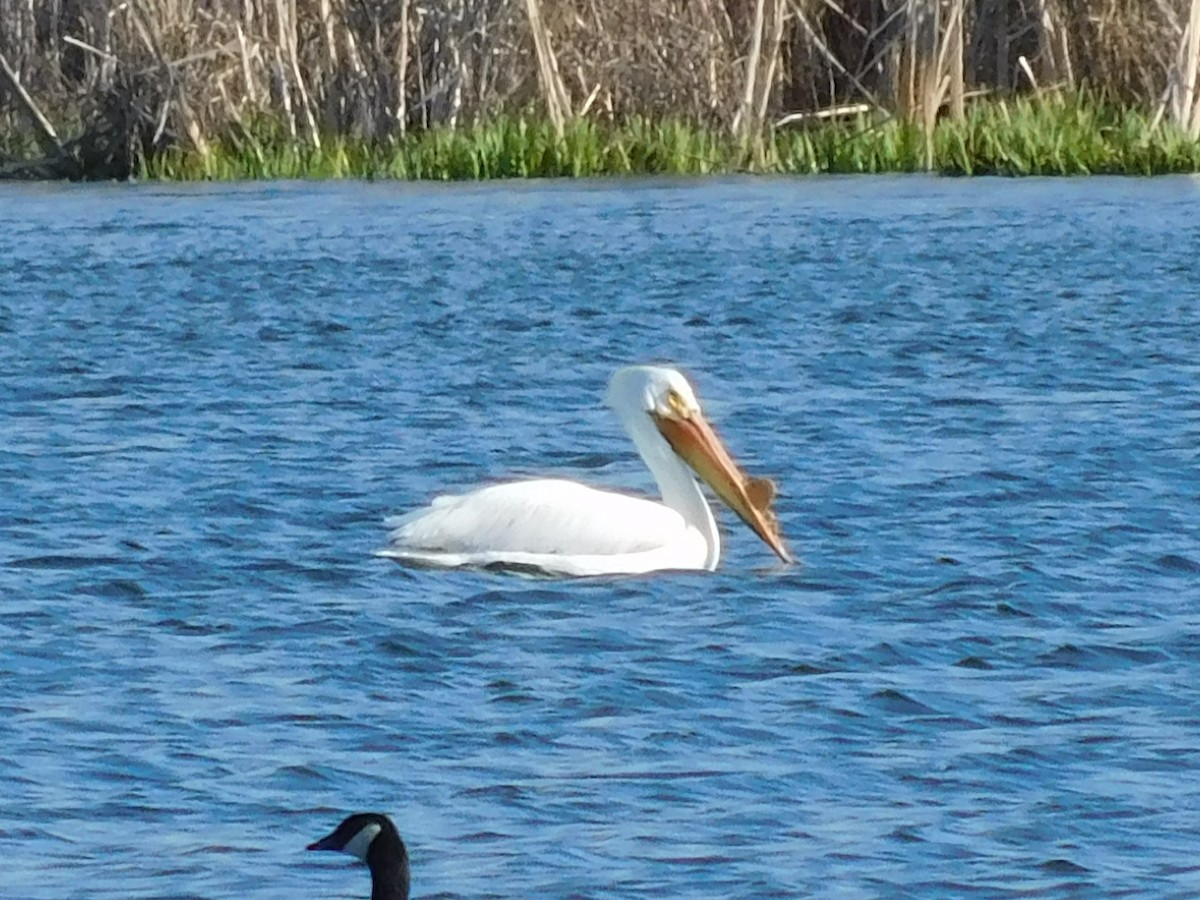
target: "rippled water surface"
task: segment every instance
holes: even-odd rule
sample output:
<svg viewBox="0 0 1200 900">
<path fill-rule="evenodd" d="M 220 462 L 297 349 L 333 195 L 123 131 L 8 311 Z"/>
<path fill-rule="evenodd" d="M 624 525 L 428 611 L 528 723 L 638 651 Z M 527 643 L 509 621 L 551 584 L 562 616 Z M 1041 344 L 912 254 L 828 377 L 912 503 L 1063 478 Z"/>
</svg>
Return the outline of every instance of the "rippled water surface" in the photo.
<svg viewBox="0 0 1200 900">
<path fill-rule="evenodd" d="M 1190 180 L 966 181 L 864 178 L 473 186 L 333 185 L 2 187 L 0 200 L 0 897 L 367 897 L 368 873 L 348 858 L 302 851 L 350 810 L 392 812 L 412 851 L 416 897 L 996 897 L 1050 894 L 1188 896 L 1200 891 L 1200 189 Z M 786 570 L 724 510 L 728 552 L 719 573 L 573 582 L 406 570 L 376 557 L 386 516 L 477 481 L 548 472 L 644 491 L 654 486 L 601 396 L 615 366 L 650 359 L 684 366 L 732 448 L 752 471 L 779 479 L 781 522 L 804 564 Z"/>
</svg>

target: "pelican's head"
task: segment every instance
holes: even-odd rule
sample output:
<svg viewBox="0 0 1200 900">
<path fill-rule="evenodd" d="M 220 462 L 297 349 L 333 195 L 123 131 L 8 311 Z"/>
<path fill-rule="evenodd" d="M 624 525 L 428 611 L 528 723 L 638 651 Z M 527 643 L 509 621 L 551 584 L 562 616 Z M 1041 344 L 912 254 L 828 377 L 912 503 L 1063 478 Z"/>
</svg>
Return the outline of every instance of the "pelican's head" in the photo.
<svg viewBox="0 0 1200 900">
<path fill-rule="evenodd" d="M 768 479 L 750 477 L 740 469 L 704 416 L 693 388 L 679 371 L 665 367 L 633 366 L 618 370 L 611 379 L 606 401 L 623 418 L 640 414 L 648 416 L 671 450 L 681 459 L 784 561 L 790 563 L 793 559 L 783 541 L 778 521 L 771 507 L 776 491 L 774 483 Z"/>
</svg>

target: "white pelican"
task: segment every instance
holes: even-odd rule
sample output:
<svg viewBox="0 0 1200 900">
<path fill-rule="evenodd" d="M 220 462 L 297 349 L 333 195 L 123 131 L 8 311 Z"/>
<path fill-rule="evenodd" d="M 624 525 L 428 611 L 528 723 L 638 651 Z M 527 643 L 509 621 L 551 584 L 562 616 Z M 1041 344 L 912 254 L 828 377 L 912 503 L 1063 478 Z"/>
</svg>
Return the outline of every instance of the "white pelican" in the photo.
<svg viewBox="0 0 1200 900">
<path fill-rule="evenodd" d="M 605 399 L 621 420 L 661 490 L 662 502 L 589 487 L 566 479 L 540 479 L 498 484 L 464 494 L 436 498 L 429 507 L 389 520 L 389 545 L 377 554 L 415 566 L 492 568 L 570 576 L 643 573 L 659 570 L 716 569 L 720 558 L 720 538 L 713 514 L 689 467 L 785 562 L 792 561 L 770 506 L 776 492 L 772 481 L 748 477 L 740 470 L 705 419 L 691 386 L 681 373 L 669 368 L 636 366 L 620 369 L 613 376 Z"/>
</svg>

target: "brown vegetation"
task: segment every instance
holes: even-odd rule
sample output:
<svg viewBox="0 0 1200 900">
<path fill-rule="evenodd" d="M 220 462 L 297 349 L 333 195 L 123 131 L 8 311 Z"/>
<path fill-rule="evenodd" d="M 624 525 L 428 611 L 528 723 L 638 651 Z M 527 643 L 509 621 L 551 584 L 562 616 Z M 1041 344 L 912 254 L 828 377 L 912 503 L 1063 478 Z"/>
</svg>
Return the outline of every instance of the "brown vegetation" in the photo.
<svg viewBox="0 0 1200 900">
<path fill-rule="evenodd" d="M 468 127 L 505 114 L 548 116 L 558 129 L 577 117 L 616 121 L 677 118 L 734 135 L 751 151 L 768 126 L 848 104 L 864 105 L 927 127 L 945 111 L 959 117 L 972 94 L 1086 86 L 1112 99 L 1156 110 L 1200 136 L 1200 0 L 0 0 L 0 137 L 35 139 L 67 174 L 128 175 L 139 158 L 175 144 L 203 152 L 219 136 L 252 128 L 265 119 L 282 124 L 300 141 L 319 146 L 324 135 L 351 135 L 368 141 L 416 129 Z"/>
</svg>

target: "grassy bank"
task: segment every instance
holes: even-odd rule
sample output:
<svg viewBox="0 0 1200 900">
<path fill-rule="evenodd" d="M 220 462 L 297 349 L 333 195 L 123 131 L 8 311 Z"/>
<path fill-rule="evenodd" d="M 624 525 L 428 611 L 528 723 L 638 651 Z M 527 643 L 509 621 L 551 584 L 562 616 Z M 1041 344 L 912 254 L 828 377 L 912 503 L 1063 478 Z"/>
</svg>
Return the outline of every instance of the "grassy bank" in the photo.
<svg viewBox="0 0 1200 900">
<path fill-rule="evenodd" d="M 583 120 L 568 125 L 560 138 L 550 121 L 502 118 L 488 125 L 462 130 L 437 129 L 368 143 L 328 134 L 318 145 L 295 139 L 280 125 L 266 122 L 216 141 L 207 154 L 171 148 L 142 162 L 142 178 L 170 180 L 224 180 L 277 178 L 356 178 L 418 180 L 481 180 L 503 178 L 644 175 L 695 175 L 746 172 L 773 174 L 936 172 L 952 175 L 1070 175 L 1103 174 L 1141 175 L 1200 172 L 1200 144 L 1169 123 L 1153 123 L 1151 115 L 1110 105 L 1085 95 L 975 102 L 961 121 L 945 117 L 936 124 L 928 141 L 922 129 L 899 120 L 865 116 L 803 128 L 775 129 L 758 143 L 747 144 L 718 132 L 678 122 L 650 123 L 639 119 L 614 127 Z"/>
</svg>

